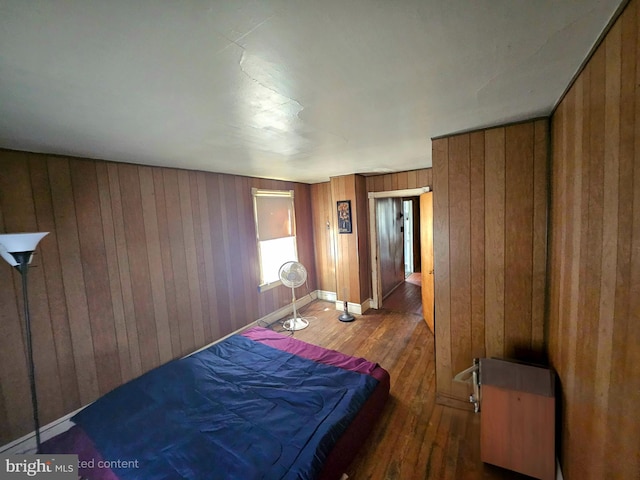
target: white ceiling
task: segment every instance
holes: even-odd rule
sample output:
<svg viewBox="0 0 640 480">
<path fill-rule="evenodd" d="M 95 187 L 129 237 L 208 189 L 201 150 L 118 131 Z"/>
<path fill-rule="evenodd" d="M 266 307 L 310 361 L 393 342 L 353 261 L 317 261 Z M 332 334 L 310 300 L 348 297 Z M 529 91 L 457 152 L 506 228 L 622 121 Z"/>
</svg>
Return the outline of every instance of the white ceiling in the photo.
<svg viewBox="0 0 640 480">
<path fill-rule="evenodd" d="M 621 2 L 618 0 L 237 0 L 0 0 L 0 147 L 316 183 L 341 174 L 411 170 L 431 166 L 431 137 L 549 114 Z"/>
</svg>

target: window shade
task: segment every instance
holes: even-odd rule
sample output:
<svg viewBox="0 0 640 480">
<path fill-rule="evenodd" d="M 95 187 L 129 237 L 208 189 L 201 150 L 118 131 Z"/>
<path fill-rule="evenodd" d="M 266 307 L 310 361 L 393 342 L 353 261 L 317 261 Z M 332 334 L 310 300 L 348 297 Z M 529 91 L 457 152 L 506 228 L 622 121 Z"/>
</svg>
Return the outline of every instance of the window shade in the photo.
<svg viewBox="0 0 640 480">
<path fill-rule="evenodd" d="M 287 237 L 295 236 L 294 225 L 293 191 L 271 191 L 267 192 L 256 190 L 254 193 L 258 241 L 264 241 Z"/>
</svg>

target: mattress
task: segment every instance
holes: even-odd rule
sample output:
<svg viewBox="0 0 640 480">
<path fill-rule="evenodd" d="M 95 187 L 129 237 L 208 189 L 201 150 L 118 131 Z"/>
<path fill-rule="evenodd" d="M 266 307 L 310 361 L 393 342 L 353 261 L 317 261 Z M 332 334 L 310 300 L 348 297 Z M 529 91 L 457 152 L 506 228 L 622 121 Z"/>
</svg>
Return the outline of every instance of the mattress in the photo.
<svg viewBox="0 0 640 480">
<path fill-rule="evenodd" d="M 70 430 L 44 443 L 43 453 L 78 453 L 80 474 L 86 478 L 106 480 L 196 478 L 219 479 L 338 479 L 349 464 L 381 413 L 389 393 L 389 374 L 377 364 L 312 345 L 258 326 L 224 340 L 190 356 L 161 366 L 114 390 L 72 417 L 74 425 Z"/>
</svg>

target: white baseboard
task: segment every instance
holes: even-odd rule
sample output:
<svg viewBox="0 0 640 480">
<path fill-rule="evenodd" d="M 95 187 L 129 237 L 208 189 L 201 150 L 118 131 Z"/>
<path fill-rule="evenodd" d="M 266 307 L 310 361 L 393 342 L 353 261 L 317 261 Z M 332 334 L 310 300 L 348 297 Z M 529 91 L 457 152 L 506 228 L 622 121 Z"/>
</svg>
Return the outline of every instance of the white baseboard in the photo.
<svg viewBox="0 0 640 480">
<path fill-rule="evenodd" d="M 5 445 L 0 447 L 0 454 L 5 455 L 28 454 L 36 453 L 37 446 L 34 431 Z M 41 443 L 53 437 L 70 429 L 75 424 L 69 419 L 86 407 L 82 407 L 40 428 Z"/>
<path fill-rule="evenodd" d="M 334 292 L 327 291 L 321 290 L 317 290 L 317 297 L 318 299 L 327 301 L 334 302 L 337 300 L 337 294 Z"/>
<path fill-rule="evenodd" d="M 353 303 L 348 301 L 348 309 L 350 313 L 358 315 L 362 315 L 362 313 L 369 309 L 372 299 L 367 299 L 361 304 Z M 336 310 L 340 310 L 340 311 L 344 310 L 344 301 L 340 300 L 336 300 L 335 304 L 336 306 Z"/>
<path fill-rule="evenodd" d="M 367 310 L 371 308 L 371 305 L 373 301 L 370 297 L 369 299 L 365 300 L 361 305 L 361 309 L 362 313 L 366 312 Z"/>
<path fill-rule="evenodd" d="M 342 311 L 344 308 L 344 300 L 338 300 L 336 292 L 333 292 L 321 290 L 317 290 L 313 293 L 315 293 L 318 299 L 327 301 L 334 302 L 336 306 L 336 310 Z M 371 309 L 372 299 L 367 299 L 361 304 L 354 303 L 352 302 L 348 302 L 348 306 L 349 312 L 355 314 L 360 315 L 364 312 L 366 312 L 370 307 Z"/>
<path fill-rule="evenodd" d="M 254 323 L 262 322 L 265 323 L 271 323 L 280 319 L 289 314 L 293 312 L 293 306 L 289 304 L 255 321 Z M 298 309 L 305 306 L 317 298 L 318 298 L 318 291 L 314 291 L 310 293 L 299 299 L 296 299 L 296 309 Z M 238 331 L 243 330 L 247 327 L 244 327 Z M 238 332 L 234 332 L 232 335 Z"/>
</svg>

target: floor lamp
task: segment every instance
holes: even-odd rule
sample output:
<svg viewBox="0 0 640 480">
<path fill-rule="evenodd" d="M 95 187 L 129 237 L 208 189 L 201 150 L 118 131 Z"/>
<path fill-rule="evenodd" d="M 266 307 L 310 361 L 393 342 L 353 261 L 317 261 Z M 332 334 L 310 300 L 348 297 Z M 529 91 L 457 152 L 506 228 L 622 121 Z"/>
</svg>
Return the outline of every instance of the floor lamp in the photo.
<svg viewBox="0 0 640 480">
<path fill-rule="evenodd" d="M 0 255 L 21 274 L 27 351 L 27 355 L 34 424 L 36 437 L 37 453 L 41 452 L 40 429 L 35 379 L 35 374 L 32 345 L 30 320 L 28 304 L 28 287 L 27 278 L 28 266 L 33 257 L 33 253 L 41 239 L 49 233 L 47 232 L 42 232 L 38 233 L 0 234 Z"/>
</svg>

